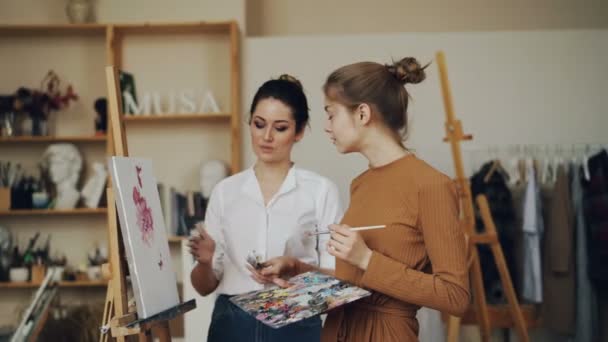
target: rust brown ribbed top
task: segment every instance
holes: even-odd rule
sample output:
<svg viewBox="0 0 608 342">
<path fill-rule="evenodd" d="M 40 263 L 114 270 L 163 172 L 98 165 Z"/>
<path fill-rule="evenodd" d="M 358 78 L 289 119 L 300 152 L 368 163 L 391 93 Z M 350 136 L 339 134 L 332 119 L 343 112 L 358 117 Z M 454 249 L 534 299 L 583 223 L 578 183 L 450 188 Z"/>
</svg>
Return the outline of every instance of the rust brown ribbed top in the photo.
<svg viewBox="0 0 608 342">
<path fill-rule="evenodd" d="M 351 226 L 386 225 L 384 229 L 362 231 L 362 236 L 373 254 L 366 272 L 340 260 L 336 260 L 336 277 L 373 291 L 373 295 L 329 314 L 322 335 L 324 341 L 417 341 L 418 325 L 415 317 L 416 311 L 423 306 L 458 315 L 462 314 L 468 306 L 470 293 L 467 267 L 465 238 L 458 221 L 459 211 L 457 192 L 452 180 L 412 154 L 381 167 L 368 169 L 351 182 L 351 200 L 342 222 Z"/>
</svg>

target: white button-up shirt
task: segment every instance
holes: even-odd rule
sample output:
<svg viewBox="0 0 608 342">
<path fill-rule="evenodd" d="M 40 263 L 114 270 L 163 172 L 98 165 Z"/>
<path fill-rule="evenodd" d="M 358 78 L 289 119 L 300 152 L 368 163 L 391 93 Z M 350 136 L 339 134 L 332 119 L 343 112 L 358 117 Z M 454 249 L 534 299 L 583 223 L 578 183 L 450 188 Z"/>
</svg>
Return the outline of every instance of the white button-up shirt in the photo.
<svg viewBox="0 0 608 342">
<path fill-rule="evenodd" d="M 335 258 L 326 252 L 325 246 L 330 235 L 307 236 L 306 232 L 316 229 L 325 230 L 329 224 L 339 223 L 343 213 L 336 185 L 326 178 L 315 173 L 292 166 L 279 190 L 266 206 L 253 167 L 225 179 L 216 185 L 211 194 L 205 217 L 205 228 L 217 244 L 213 260 L 213 269 L 219 281 L 217 293 L 231 295 L 262 289 L 264 286 L 252 280 L 246 266 L 246 258 L 253 250 L 264 260 L 283 255 L 295 257 L 304 262 L 325 268 L 335 269 Z"/>
</svg>

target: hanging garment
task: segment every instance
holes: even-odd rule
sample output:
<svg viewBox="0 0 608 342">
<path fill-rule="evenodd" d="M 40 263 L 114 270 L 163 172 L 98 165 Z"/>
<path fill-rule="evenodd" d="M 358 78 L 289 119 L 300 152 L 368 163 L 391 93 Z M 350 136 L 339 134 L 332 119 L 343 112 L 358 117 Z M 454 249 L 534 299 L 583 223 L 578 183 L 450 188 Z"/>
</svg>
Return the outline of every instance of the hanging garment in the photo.
<svg viewBox="0 0 608 342">
<path fill-rule="evenodd" d="M 598 311 L 597 300 L 595 289 L 591 284 L 587 270 L 588 268 L 588 251 L 586 235 L 586 228 L 583 207 L 582 171 L 580 166 L 575 166 L 572 168 L 571 181 L 571 192 L 573 213 L 575 217 L 576 257 L 576 318 L 575 335 L 574 342 L 580 342 L 595 341 L 599 338 L 598 329 Z"/>
<path fill-rule="evenodd" d="M 523 234 L 523 265 L 522 298 L 527 301 L 533 303 L 541 303 L 543 298 L 542 279 L 541 252 L 541 241 L 544 228 L 543 224 L 542 207 L 540 196 L 540 191 L 537 185 L 535 172 L 532 160 L 528 160 L 526 164 L 526 175 L 527 183 L 523 206 L 523 222 L 522 226 Z"/>
<path fill-rule="evenodd" d="M 518 277 L 513 271 L 515 267 L 514 252 L 514 242 L 516 238 L 515 213 L 511 193 L 507 185 L 507 180 L 504 174 L 499 171 L 493 172 L 486 182 L 486 176 L 492 167 L 494 162 L 490 161 L 482 166 L 480 170 L 471 177 L 471 190 L 473 198 L 480 194 L 484 194 L 488 201 L 494 223 L 495 223 L 499 239 L 511 277 L 514 283 L 518 282 Z M 495 263 L 493 255 L 489 246 L 482 245 L 478 248 L 486 297 L 489 303 L 505 303 L 506 299 L 498 270 Z M 477 209 L 476 214 L 476 226 L 480 232 L 483 232 L 483 222 Z"/>
<path fill-rule="evenodd" d="M 593 284 L 595 284 L 600 296 L 608 289 L 608 254 L 608 152 L 603 150 L 589 159 L 588 164 L 590 175 L 590 180 L 584 183 L 584 206 L 586 222 L 588 233 L 589 276 Z"/>
<path fill-rule="evenodd" d="M 518 295 L 518 299 L 522 301 L 524 271 L 524 235 L 523 230 L 524 198 L 526 191 L 527 185 L 523 180 L 511 185 L 510 188 L 513 206 L 515 210 L 515 220 L 514 225 L 515 229 L 514 236 L 513 252 L 514 260 L 514 267 L 510 271 L 512 275 L 514 287 Z"/>
<path fill-rule="evenodd" d="M 546 327 L 560 334 L 573 335 L 575 323 L 576 305 L 576 294 L 575 249 L 574 220 L 570 192 L 570 183 L 565 165 L 560 165 L 557 170 L 557 176 L 551 199 L 544 203 L 547 208 L 543 246 L 543 321 Z"/>
</svg>

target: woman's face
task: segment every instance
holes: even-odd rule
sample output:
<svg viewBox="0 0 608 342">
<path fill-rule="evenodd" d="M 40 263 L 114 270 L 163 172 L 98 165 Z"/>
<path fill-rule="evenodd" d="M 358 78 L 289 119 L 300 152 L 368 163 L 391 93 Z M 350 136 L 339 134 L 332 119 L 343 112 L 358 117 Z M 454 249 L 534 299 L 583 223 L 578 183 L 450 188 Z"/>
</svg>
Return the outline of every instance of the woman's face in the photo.
<svg viewBox="0 0 608 342">
<path fill-rule="evenodd" d="M 252 116 L 250 124 L 251 140 L 253 148 L 258 160 L 268 163 L 277 163 L 291 160 L 290 156 L 293 145 L 302 138 L 304 132 L 296 133 L 296 123 L 293 117 L 291 108 L 286 105 L 282 102 L 273 98 L 265 98 L 257 103 L 255 110 Z"/>
<path fill-rule="evenodd" d="M 357 144 L 359 134 L 356 128 L 352 112 L 344 105 L 336 101 L 331 100 L 326 95 L 325 100 L 325 105 L 324 107 L 327 115 L 327 119 L 324 128 L 326 133 L 328 133 L 330 138 L 340 153 L 348 153 L 358 151 Z"/>
</svg>

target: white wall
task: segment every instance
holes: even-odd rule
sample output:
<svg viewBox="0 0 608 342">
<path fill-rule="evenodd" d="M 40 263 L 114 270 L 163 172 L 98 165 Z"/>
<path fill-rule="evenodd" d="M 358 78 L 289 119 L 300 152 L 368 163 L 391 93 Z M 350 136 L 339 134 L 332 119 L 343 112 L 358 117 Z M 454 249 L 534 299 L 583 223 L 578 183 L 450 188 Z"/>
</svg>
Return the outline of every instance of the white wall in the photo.
<svg viewBox="0 0 608 342">
<path fill-rule="evenodd" d="M 497 0 L 371 0 L 246 0 L 248 35 L 259 36 L 368 33 L 419 32 L 487 31 L 508 30 L 586 29 L 608 28 L 608 8 L 604 0 L 513 0 L 509 1 Z"/>
<path fill-rule="evenodd" d="M 309 98 L 312 128 L 296 148 L 293 160 L 302 167 L 311 169 L 331 178 L 338 184 L 344 201 L 348 200 L 348 190 L 351 179 L 366 168 L 366 162 L 358 155 L 338 155 L 323 131 L 324 116 L 321 87 L 327 75 L 337 67 L 357 61 L 370 60 L 384 63 L 406 56 L 416 56 L 422 63 L 432 60 L 436 51 L 445 50 L 457 117 L 461 119 L 466 132 L 474 135 L 474 141 L 466 144 L 466 148 L 516 144 L 564 144 L 594 142 L 607 143 L 608 117 L 604 105 L 608 79 L 608 67 L 604 61 L 608 51 L 608 30 L 544 31 L 475 33 L 427 33 L 275 38 L 250 38 L 245 41 L 243 107 L 247 109 L 256 90 L 267 79 L 287 72 L 300 78 Z M 428 79 L 423 83 L 409 87 L 413 98 L 409 111 L 411 115 L 411 135 L 407 144 L 416 150 L 419 156 L 446 173 L 452 175 L 452 159 L 447 145 L 443 143 L 445 117 L 438 79 L 437 65 L 428 68 Z M 421 341 L 434 341 L 442 339 L 437 315 L 430 311 L 421 311 Z M 243 127 L 244 166 L 253 165 L 254 160 L 248 135 L 248 127 Z M 538 341 L 559 341 L 543 330 L 531 332 L 532 339 Z M 465 340 L 478 340 L 477 329 L 471 327 L 463 330 Z"/>
<path fill-rule="evenodd" d="M 275 38 L 251 38 L 244 41 L 244 74 L 243 109 L 247 109 L 258 86 L 266 80 L 286 72 L 300 78 L 306 90 L 311 110 L 311 129 L 295 149 L 294 159 L 300 166 L 312 169 L 333 179 L 338 185 L 345 199 L 351 179 L 366 167 L 366 162 L 356 155 L 338 155 L 323 131 L 325 117 L 321 87 L 327 75 L 336 68 L 345 64 L 366 60 L 385 62 L 407 56 L 415 56 L 423 63 L 433 60 L 436 50 L 445 50 L 457 117 L 462 120 L 466 133 L 474 134 L 474 142 L 466 143 L 466 147 L 510 144 L 607 142 L 608 117 L 604 108 L 604 97 L 608 88 L 608 67 L 604 61 L 608 50 L 608 30 L 582 30 L 578 31 L 549 31 L 470 33 L 427 33 Z M 427 80 L 420 84 L 407 86 L 413 99 L 410 103 L 410 138 L 406 144 L 416 150 L 421 157 L 448 174 L 452 174 L 452 159 L 447 145 L 443 143 L 445 118 L 436 63 L 427 68 Z M 248 135 L 248 128 L 244 126 L 244 166 L 254 163 Z"/>
</svg>

